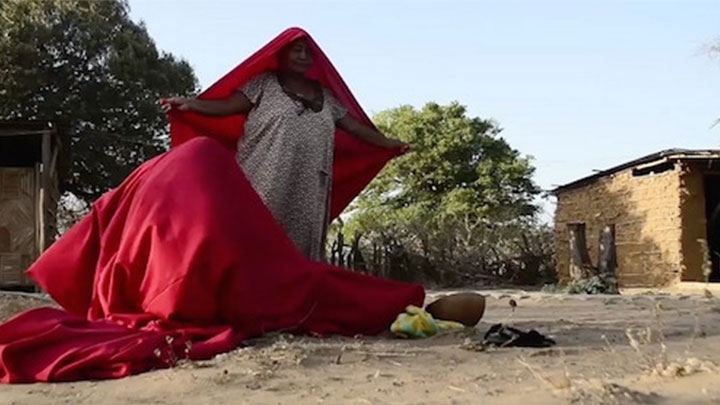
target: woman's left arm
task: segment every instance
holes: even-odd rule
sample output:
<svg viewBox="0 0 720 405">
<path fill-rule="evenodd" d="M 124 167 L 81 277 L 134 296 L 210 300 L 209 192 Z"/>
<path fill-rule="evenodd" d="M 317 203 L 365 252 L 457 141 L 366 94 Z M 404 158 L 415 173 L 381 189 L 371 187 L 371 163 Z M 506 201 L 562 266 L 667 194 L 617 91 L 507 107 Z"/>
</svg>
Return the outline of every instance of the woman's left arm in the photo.
<svg viewBox="0 0 720 405">
<path fill-rule="evenodd" d="M 385 137 L 383 134 L 372 128 L 360 122 L 348 114 L 345 114 L 342 118 L 337 121 L 337 126 L 352 135 L 366 142 L 385 148 L 392 148 L 399 147 L 405 149 L 409 146 L 401 141 Z"/>
</svg>

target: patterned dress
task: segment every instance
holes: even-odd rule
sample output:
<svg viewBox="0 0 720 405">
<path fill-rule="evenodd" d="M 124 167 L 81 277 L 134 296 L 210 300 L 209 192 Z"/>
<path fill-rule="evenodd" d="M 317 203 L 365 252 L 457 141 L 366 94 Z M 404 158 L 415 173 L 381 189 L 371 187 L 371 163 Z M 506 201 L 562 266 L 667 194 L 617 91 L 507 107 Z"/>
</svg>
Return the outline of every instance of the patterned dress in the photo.
<svg viewBox="0 0 720 405">
<path fill-rule="evenodd" d="M 311 260 L 324 260 L 324 245 L 329 218 L 329 201 L 331 185 L 335 125 L 347 112 L 327 89 L 323 89 L 323 105 L 320 111 L 316 112 L 290 97 L 283 89 L 276 74 L 265 73 L 255 77 L 239 90 L 255 105 L 247 117 L 244 136 L 238 142 L 237 160 L 256 191 L 298 249 Z"/>
</svg>

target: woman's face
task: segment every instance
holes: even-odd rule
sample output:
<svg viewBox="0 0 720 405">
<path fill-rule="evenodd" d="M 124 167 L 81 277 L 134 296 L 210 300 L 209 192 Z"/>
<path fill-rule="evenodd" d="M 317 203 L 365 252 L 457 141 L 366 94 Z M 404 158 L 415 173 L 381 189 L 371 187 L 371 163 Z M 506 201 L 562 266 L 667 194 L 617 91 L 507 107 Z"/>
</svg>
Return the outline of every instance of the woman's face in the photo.
<svg viewBox="0 0 720 405">
<path fill-rule="evenodd" d="M 313 61 L 313 52 L 306 40 L 303 37 L 289 44 L 280 54 L 280 64 L 282 69 L 297 74 L 304 74 L 312 67 Z"/>
</svg>

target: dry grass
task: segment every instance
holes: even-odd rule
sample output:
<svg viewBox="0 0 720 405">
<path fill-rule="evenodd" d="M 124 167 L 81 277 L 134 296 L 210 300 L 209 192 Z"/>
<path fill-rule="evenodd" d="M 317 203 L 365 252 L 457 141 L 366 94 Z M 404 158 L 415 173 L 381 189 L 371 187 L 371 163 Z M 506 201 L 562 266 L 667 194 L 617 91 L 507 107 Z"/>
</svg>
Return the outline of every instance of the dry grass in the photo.
<svg viewBox="0 0 720 405">
<path fill-rule="evenodd" d="M 662 302 L 657 302 L 651 309 L 650 325 L 640 328 L 626 328 L 625 335 L 629 346 L 638 357 L 639 366 L 649 377 L 664 378 L 673 378 L 686 377 L 699 373 L 717 374 L 720 370 L 712 361 L 690 356 L 696 340 L 705 336 L 700 326 L 699 307 L 693 312 L 694 328 L 684 352 L 673 356 L 669 351 L 665 334 L 665 327 L 662 314 L 670 309 L 663 307 Z M 573 377 L 569 371 L 565 356 L 560 355 L 561 364 L 551 368 L 544 365 L 545 372 L 540 371 L 540 366 L 535 366 L 522 356 L 516 359 L 538 382 L 552 392 L 555 397 L 567 400 L 571 403 L 584 404 L 648 404 L 665 403 L 663 397 L 653 392 L 644 392 L 632 389 L 609 379 L 590 379 L 579 377 Z M 608 353 L 617 354 L 618 348 L 609 341 L 606 336 L 601 335 Z M 718 307 L 711 307 L 711 312 Z"/>
<path fill-rule="evenodd" d="M 398 340 L 382 338 L 340 338 L 318 339 L 278 333 L 248 342 L 247 346 L 202 362 L 188 362 L 181 353 L 174 360 L 174 368 L 116 381 L 28 387 L 0 387 L 0 403 L 60 403 L 125 405 L 135 403 L 358 403 L 365 404 L 436 403 L 531 404 L 538 403 L 627 404 L 688 403 L 687 398 L 703 398 L 703 404 L 720 397 L 720 389 L 712 391 L 718 374 L 713 362 L 719 362 L 720 329 L 714 309 L 720 307 L 716 298 L 694 297 L 673 297 L 666 294 L 602 297 L 517 292 L 488 294 L 488 309 L 483 323 L 476 329 L 460 330 L 421 340 Z M 485 349 L 477 344 L 491 323 L 506 322 L 524 330 L 534 328 L 558 341 L 557 347 L 541 349 Z M 0 309 L 21 310 L 44 302 L 21 297 L 6 298 L 0 295 Z M 513 313 L 507 304 L 508 297 L 524 297 Z M 712 384 L 706 385 L 705 376 L 712 376 Z M 677 392 L 667 392 L 672 385 Z"/>
</svg>

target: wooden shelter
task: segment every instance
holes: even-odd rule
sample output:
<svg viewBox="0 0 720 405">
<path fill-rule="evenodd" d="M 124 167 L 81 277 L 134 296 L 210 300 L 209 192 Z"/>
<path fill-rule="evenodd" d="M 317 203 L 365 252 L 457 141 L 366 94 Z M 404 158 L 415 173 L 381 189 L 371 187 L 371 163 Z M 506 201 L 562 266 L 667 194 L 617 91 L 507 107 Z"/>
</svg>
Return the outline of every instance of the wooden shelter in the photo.
<svg viewBox="0 0 720 405">
<path fill-rule="evenodd" d="M 21 289 L 32 288 L 33 284 L 25 274 L 25 269 L 47 248 L 54 238 L 56 230 L 56 214 L 59 197 L 57 173 L 56 169 L 59 150 L 59 138 L 55 127 L 51 123 L 37 122 L 0 121 L 0 289 Z"/>
</svg>

